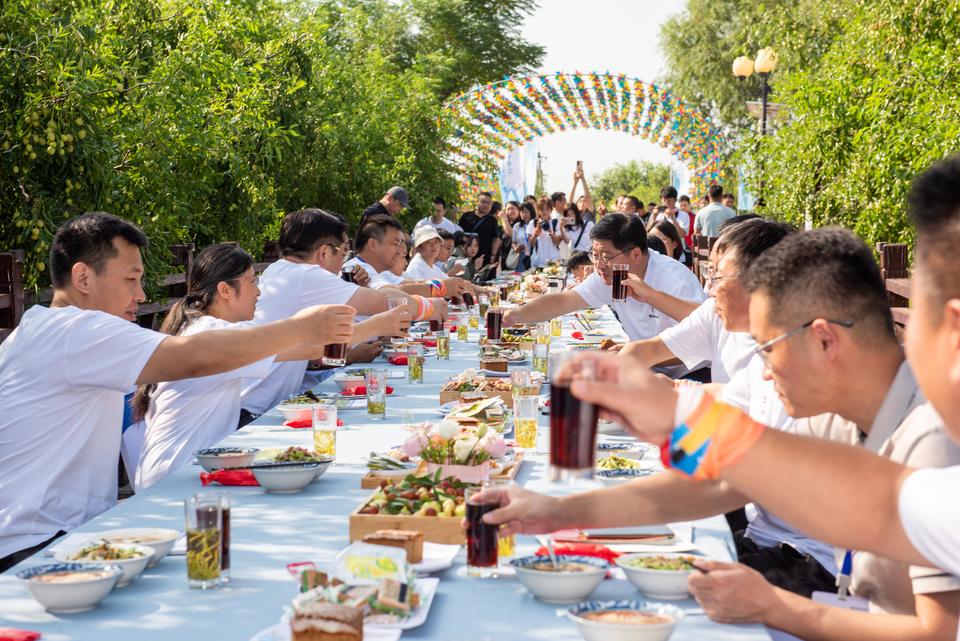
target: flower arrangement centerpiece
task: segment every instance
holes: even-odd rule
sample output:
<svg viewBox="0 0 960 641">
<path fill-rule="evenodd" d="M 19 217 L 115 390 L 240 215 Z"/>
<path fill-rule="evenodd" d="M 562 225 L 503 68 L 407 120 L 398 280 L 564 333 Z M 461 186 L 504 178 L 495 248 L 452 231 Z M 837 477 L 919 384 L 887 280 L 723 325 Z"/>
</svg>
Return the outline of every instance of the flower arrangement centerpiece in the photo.
<svg viewBox="0 0 960 641">
<path fill-rule="evenodd" d="M 437 425 L 427 422 L 411 427 L 412 433 L 403 446 L 404 452 L 411 457 L 418 456 L 425 462 L 427 474 L 432 475 L 439 471 L 441 478 L 454 477 L 468 483 L 479 483 L 489 479 L 491 470 L 491 460 L 503 456 L 506 450 L 506 443 L 498 433 L 484 425 L 463 425 L 447 418 Z"/>
</svg>

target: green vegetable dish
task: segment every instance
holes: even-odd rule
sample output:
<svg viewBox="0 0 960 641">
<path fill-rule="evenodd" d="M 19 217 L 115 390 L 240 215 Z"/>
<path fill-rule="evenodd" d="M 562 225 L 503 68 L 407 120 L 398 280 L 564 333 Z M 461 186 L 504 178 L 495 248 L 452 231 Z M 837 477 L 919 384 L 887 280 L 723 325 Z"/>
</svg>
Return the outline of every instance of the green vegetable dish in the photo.
<svg viewBox="0 0 960 641">
<path fill-rule="evenodd" d="M 73 555 L 73 560 L 82 561 L 108 561 L 127 560 L 146 556 L 141 552 L 134 549 L 113 545 L 106 541 L 101 542 L 89 545 L 83 548 Z"/>
<path fill-rule="evenodd" d="M 276 456 L 274 460 L 278 463 L 299 462 L 314 462 L 322 459 L 302 447 L 289 447 L 287 450 Z"/>
<path fill-rule="evenodd" d="M 693 562 L 695 557 L 687 556 L 670 557 L 668 556 L 650 556 L 646 557 L 635 557 L 626 561 L 625 565 L 631 568 L 652 570 L 669 571 L 691 571 L 695 569 Z"/>
</svg>

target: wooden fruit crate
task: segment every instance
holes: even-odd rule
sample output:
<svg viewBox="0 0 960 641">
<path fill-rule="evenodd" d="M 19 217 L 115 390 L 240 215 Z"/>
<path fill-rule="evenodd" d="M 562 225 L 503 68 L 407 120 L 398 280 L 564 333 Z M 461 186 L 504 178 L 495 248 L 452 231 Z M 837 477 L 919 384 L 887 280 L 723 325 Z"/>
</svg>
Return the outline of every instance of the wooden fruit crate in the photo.
<svg viewBox="0 0 960 641">
<path fill-rule="evenodd" d="M 461 517 L 453 517 L 400 515 L 376 515 L 360 514 L 359 510 L 367 504 L 369 497 L 349 516 L 349 539 L 351 543 L 360 540 L 366 535 L 384 529 L 394 529 L 418 531 L 424 533 L 424 541 L 442 544 L 465 544 L 465 533 L 461 526 Z"/>
</svg>

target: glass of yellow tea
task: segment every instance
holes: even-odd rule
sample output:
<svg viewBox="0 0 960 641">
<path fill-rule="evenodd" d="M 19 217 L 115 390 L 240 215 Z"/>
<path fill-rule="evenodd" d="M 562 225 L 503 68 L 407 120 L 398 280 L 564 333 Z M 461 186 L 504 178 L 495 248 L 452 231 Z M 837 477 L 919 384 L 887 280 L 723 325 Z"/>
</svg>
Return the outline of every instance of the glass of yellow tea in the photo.
<svg viewBox="0 0 960 641">
<path fill-rule="evenodd" d="M 336 456 L 337 409 L 333 403 L 320 403 L 312 405 L 312 423 L 315 453 L 321 456 L 332 457 Z"/>
<path fill-rule="evenodd" d="M 518 396 L 514 395 L 513 399 L 514 411 L 513 421 L 514 425 L 514 435 L 518 446 L 525 449 L 532 449 L 536 447 L 537 429 L 539 414 L 539 396 Z"/>
<path fill-rule="evenodd" d="M 419 384 L 423 382 L 424 359 L 424 347 L 422 343 L 413 342 L 408 345 L 408 382 L 415 384 Z"/>
<path fill-rule="evenodd" d="M 448 329 L 445 328 L 440 330 L 436 333 L 437 347 L 437 356 L 438 360 L 449 360 L 450 356 L 450 334 Z"/>
<path fill-rule="evenodd" d="M 366 373 L 366 389 L 367 411 L 368 417 L 372 420 L 385 420 L 386 396 L 386 375 L 387 373 L 385 369 L 374 369 Z"/>
<path fill-rule="evenodd" d="M 222 517 L 220 503 L 215 495 L 195 495 L 185 499 L 185 526 L 187 542 L 186 559 L 188 586 L 193 589 L 209 589 L 221 586 Z"/>
</svg>

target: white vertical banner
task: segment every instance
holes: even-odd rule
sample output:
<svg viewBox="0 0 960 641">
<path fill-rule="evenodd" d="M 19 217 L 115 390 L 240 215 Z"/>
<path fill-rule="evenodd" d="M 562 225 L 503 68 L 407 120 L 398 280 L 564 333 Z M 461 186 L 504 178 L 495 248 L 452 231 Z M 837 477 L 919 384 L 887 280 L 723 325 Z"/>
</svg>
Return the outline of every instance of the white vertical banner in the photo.
<svg viewBox="0 0 960 641">
<path fill-rule="evenodd" d="M 514 199 L 520 203 L 527 194 L 532 194 L 535 187 L 537 151 L 535 143 L 530 142 L 512 149 L 501 164 L 499 175 L 501 196 L 503 204 Z"/>
</svg>

